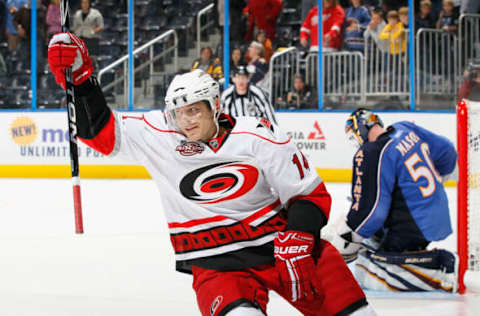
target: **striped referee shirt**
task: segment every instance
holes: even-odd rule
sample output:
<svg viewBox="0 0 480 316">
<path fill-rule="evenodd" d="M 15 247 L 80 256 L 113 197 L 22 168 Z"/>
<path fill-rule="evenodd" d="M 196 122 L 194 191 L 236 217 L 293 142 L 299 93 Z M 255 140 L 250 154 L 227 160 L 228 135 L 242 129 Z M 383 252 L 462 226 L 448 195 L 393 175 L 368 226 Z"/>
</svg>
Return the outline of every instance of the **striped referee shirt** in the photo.
<svg viewBox="0 0 480 316">
<path fill-rule="evenodd" d="M 274 110 L 268 99 L 262 90 L 254 85 L 250 84 L 249 83 L 247 93 L 244 95 L 240 95 L 236 93 L 234 85 L 232 85 L 224 91 L 221 98 L 221 102 L 223 110 L 223 113 L 228 114 L 234 117 L 245 116 L 251 116 L 260 118 L 264 118 L 271 122 L 277 123 Z"/>
</svg>

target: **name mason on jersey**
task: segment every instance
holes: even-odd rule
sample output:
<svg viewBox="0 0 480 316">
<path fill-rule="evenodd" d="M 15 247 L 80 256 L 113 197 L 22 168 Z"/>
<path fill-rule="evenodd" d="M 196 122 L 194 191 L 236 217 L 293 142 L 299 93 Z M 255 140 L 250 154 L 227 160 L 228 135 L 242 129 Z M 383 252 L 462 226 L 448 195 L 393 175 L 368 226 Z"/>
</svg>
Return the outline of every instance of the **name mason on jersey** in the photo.
<svg viewBox="0 0 480 316">
<path fill-rule="evenodd" d="M 410 151 L 414 146 L 414 145 L 420 141 L 420 137 L 417 135 L 412 131 L 410 131 L 404 138 L 399 141 L 399 143 L 394 147 L 401 153 L 402 157 Z"/>
</svg>

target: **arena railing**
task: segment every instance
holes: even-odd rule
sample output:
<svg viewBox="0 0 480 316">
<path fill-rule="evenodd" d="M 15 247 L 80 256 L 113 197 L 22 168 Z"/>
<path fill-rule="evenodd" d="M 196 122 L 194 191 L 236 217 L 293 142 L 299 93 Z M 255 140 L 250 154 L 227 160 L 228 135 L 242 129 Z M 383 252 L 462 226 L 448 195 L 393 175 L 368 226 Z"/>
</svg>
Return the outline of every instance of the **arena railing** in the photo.
<svg viewBox="0 0 480 316">
<path fill-rule="evenodd" d="M 397 39 L 383 40 L 377 39 L 368 34 L 365 39 L 365 50 L 364 48 L 366 79 L 366 96 L 369 97 L 401 96 L 406 97 L 410 97 L 409 78 L 409 56 L 408 52 L 409 38 L 407 31 Z"/>
<path fill-rule="evenodd" d="M 297 51 L 295 47 L 290 47 L 274 53 L 271 58 L 269 64 L 269 70 L 267 76 L 268 83 L 266 84 L 271 104 L 275 104 L 278 98 L 285 98 L 286 94 L 293 88 L 293 82 L 294 76 L 298 70 L 297 67 Z"/>
<path fill-rule="evenodd" d="M 480 14 L 462 14 L 459 19 L 459 30 L 458 34 L 459 40 L 459 70 L 464 69 L 472 59 L 480 58 Z"/>
<path fill-rule="evenodd" d="M 202 17 L 208 13 L 209 12 L 213 10 L 214 6 L 214 4 L 212 3 L 199 11 L 196 18 L 196 31 L 197 41 L 196 46 L 197 52 L 197 56 L 200 56 L 201 48 L 201 35 L 203 31 L 207 29 L 214 24 L 213 20 L 207 21 L 203 26 L 202 23 Z"/>
<path fill-rule="evenodd" d="M 416 56 L 415 60 L 416 66 L 416 103 L 425 105 L 429 102 L 438 102 L 439 97 L 443 99 L 447 98 L 453 105 L 456 101 L 456 93 L 461 82 L 462 77 L 459 71 L 459 59 L 458 38 L 456 34 L 452 32 L 447 32 L 443 30 L 422 28 L 417 31 L 416 38 Z"/>
<path fill-rule="evenodd" d="M 155 71 L 155 62 L 173 53 L 173 73 L 178 72 L 178 39 L 176 31 L 174 29 L 167 31 L 134 50 L 133 55 L 134 57 L 141 54 L 148 55 L 148 59 L 141 64 L 135 67 L 133 79 L 135 83 L 135 74 L 147 68 L 148 66 L 148 82 L 150 87 L 154 87 L 154 78 L 163 73 Z M 129 55 L 128 53 L 99 71 L 98 76 L 98 81 L 102 84 L 102 80 L 105 74 L 109 72 L 113 74 L 113 80 L 106 84 L 102 85 L 102 89 L 107 94 L 121 83 L 123 83 L 123 102 L 116 103 L 117 107 L 126 107 L 128 103 L 128 65 Z M 162 51 L 158 54 L 155 54 L 154 45 L 161 42 L 166 42 L 167 47 L 163 47 Z M 123 64 L 123 71 L 118 72 L 114 70 L 117 67 Z M 170 41 L 173 37 L 173 43 Z M 135 93 L 135 89 L 133 89 L 133 93 Z"/>
</svg>

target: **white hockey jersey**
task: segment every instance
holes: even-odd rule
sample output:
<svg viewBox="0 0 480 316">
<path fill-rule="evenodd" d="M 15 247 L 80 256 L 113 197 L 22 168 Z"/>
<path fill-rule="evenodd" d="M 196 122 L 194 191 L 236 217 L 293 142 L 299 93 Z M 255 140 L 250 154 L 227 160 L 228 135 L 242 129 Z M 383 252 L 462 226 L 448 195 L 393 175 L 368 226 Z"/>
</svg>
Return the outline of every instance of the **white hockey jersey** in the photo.
<svg viewBox="0 0 480 316">
<path fill-rule="evenodd" d="M 329 204 L 325 202 L 326 196 L 330 199 L 320 178 L 314 169 L 309 167 L 307 160 L 290 139 L 274 125 L 264 119 L 245 117 L 234 119 L 226 115 L 220 116 L 220 124 L 227 129 L 227 133 L 206 143 L 190 141 L 180 133 L 169 129 L 162 111 L 152 111 L 138 117 L 113 112 L 113 121 L 93 140 L 86 143 L 111 155 L 120 154 L 146 167 L 159 189 L 175 252 L 177 263 L 217 256 L 270 243 L 278 232 L 285 229 L 287 221 L 284 207 L 294 199 L 307 199 L 319 206 L 328 218 Z M 273 247 L 272 252 L 266 255 L 273 261 Z M 105 150 L 105 144 L 111 144 L 110 149 Z"/>
</svg>

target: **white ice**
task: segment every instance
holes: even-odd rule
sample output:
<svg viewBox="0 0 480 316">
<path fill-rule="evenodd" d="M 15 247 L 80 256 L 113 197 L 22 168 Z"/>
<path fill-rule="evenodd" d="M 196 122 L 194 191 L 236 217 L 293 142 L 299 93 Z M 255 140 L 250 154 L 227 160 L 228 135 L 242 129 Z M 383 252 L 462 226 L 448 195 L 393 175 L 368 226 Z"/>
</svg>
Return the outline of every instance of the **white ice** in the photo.
<svg viewBox="0 0 480 316">
<path fill-rule="evenodd" d="M 175 272 L 173 252 L 167 231 L 158 191 L 151 180 L 82 180 L 82 195 L 85 235 L 75 235 L 73 213 L 71 184 L 69 180 L 0 179 L 0 316 L 109 316 L 199 315 L 190 276 Z M 471 293 L 464 295 L 392 295 L 388 297 L 374 293 L 367 293 L 370 302 L 379 315 L 398 315 L 469 316 L 480 315 L 480 295 Z M 332 219 L 338 217 L 350 205 L 346 198 L 350 185 L 329 183 L 327 187 L 333 198 Z M 268 308 L 269 315 L 300 315 L 277 295 L 271 292 Z M 454 188 L 448 188 L 452 211 L 456 209 L 456 196 Z M 453 236 L 440 245 L 452 250 L 456 241 Z"/>
</svg>

